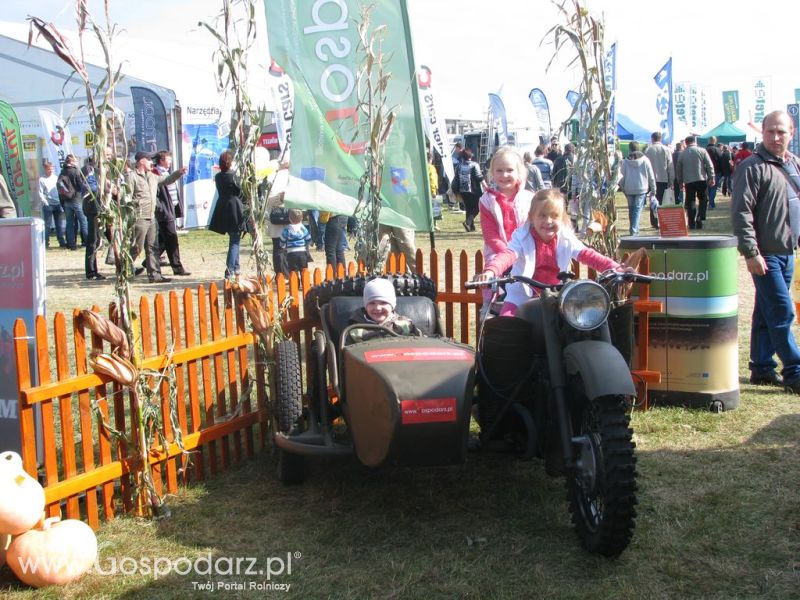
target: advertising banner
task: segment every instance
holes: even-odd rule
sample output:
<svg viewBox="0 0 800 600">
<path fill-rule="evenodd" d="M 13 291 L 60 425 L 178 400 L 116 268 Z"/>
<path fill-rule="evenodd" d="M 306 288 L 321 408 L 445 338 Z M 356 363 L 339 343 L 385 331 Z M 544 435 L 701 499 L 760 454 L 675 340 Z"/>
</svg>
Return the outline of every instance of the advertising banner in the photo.
<svg viewBox="0 0 800 600">
<path fill-rule="evenodd" d="M 43 157 L 50 161 L 54 166 L 55 173 L 59 175 L 65 159 L 67 154 L 73 153 L 71 134 L 62 117 L 51 109 L 43 108 L 39 110 L 42 133 L 45 143 L 43 150 Z"/>
<path fill-rule="evenodd" d="M 508 144 L 508 128 L 507 123 L 506 110 L 503 102 L 499 95 L 490 93 L 489 98 L 490 109 L 495 130 L 497 134 L 498 142 L 498 146 L 504 146 Z"/>
<path fill-rule="evenodd" d="M 673 110 L 672 67 L 672 58 L 670 58 L 658 72 L 655 76 L 654 80 L 659 89 L 656 101 L 656 108 L 660 117 L 659 127 L 662 133 L 662 140 L 665 145 L 672 144 L 673 129 Z"/>
<path fill-rule="evenodd" d="M 738 90 L 734 90 L 730 91 L 722 91 L 725 122 L 734 123 L 738 121 L 740 112 L 739 109 L 739 95 Z"/>
<path fill-rule="evenodd" d="M 800 110 L 800 104 L 788 104 L 786 109 L 788 114 L 792 120 L 793 126 L 793 134 L 789 144 L 789 151 L 796 156 L 800 154 L 800 120 L 799 116 Z"/>
<path fill-rule="evenodd" d="M 288 161 L 290 157 L 291 143 L 292 123 L 294 116 L 294 88 L 291 80 L 273 59 L 268 70 L 270 77 L 271 89 L 274 105 L 277 109 L 276 116 L 276 123 L 278 142 L 284 161 Z"/>
<path fill-rule="evenodd" d="M 549 105 L 544 92 L 539 88 L 533 88 L 529 93 L 529 99 L 533 106 L 536 114 L 538 130 L 540 139 L 543 143 L 549 143 L 551 135 L 551 123 Z"/>
<path fill-rule="evenodd" d="M 135 126 L 133 142 L 136 150 L 154 153 L 161 150 L 170 150 L 169 144 L 168 129 L 166 112 L 163 102 L 157 94 L 148 88 L 131 86 L 130 88 L 133 102 Z"/>
<path fill-rule="evenodd" d="M 752 105 L 753 109 L 751 122 L 756 125 L 760 125 L 768 111 L 767 107 L 771 105 L 770 91 L 771 81 L 769 77 L 763 77 L 757 79 L 754 83 L 752 95 Z"/>
<path fill-rule="evenodd" d="M 210 214 L 216 190 L 213 178 L 217 171 L 219 155 L 229 147 L 229 127 L 221 119 L 222 109 L 218 106 L 211 104 L 206 106 L 185 106 L 184 111 L 182 137 L 184 157 L 189 157 L 188 171 L 183 180 L 185 209 L 184 226 L 188 228 L 206 227 L 210 218 Z"/>
<path fill-rule="evenodd" d="M 688 92 L 688 84 L 684 82 L 679 82 L 674 85 L 673 95 L 674 117 L 677 121 L 688 126 L 688 105 L 689 101 Z"/>
<path fill-rule="evenodd" d="M 690 128 L 694 130 L 701 129 L 700 118 L 700 87 L 696 84 L 690 83 L 688 87 L 689 93 L 689 101 L 688 105 L 689 123 Z"/>
<path fill-rule="evenodd" d="M 609 144 L 613 144 L 616 137 L 617 122 L 615 105 L 616 103 L 615 93 L 616 87 L 616 42 L 611 46 L 604 59 L 604 81 L 606 92 L 611 94 L 611 98 L 608 110 L 607 131 L 607 140 Z"/>
<path fill-rule="evenodd" d="M 11 450 L 19 452 L 21 448 L 20 437 L 16 367 L 13 339 L 14 322 L 19 318 L 25 321 L 28 336 L 33 336 L 35 315 L 44 314 L 45 306 L 46 276 L 44 246 L 44 223 L 41 219 L 28 217 L 19 219 L 0 219 L 0 452 Z M 36 351 L 33 337 L 29 337 L 30 360 L 35 361 Z M 31 375 L 35 378 L 37 369 L 33 369 Z"/>
<path fill-rule="evenodd" d="M 16 113 L 8 103 L 0 100 L 0 166 L 10 194 L 16 208 L 18 217 L 30 216 L 32 207 L 26 169 L 24 163 L 20 125 Z"/>
<path fill-rule="evenodd" d="M 365 167 L 365 159 L 370 133 L 364 126 L 365 114 L 359 98 L 359 79 L 364 71 L 364 55 L 357 50 L 359 46 L 358 22 L 363 3 L 358 0 L 264 0 L 271 57 L 284 69 L 294 84 L 295 94 L 290 179 L 285 195 L 286 205 L 302 208 L 314 208 L 348 215 L 354 213 Z M 380 223 L 430 232 L 432 224 L 432 208 L 429 198 L 426 156 L 406 0 L 379 0 L 371 4 L 370 33 L 382 27 L 392 43 L 391 50 L 384 53 L 386 73 L 391 75 L 385 81 L 386 111 L 390 106 L 396 118 L 385 141 L 384 171 L 382 181 Z"/>
<path fill-rule="evenodd" d="M 432 86 L 432 74 L 430 68 L 424 65 L 420 65 L 417 76 L 420 98 L 420 103 L 423 114 L 423 125 L 431 147 L 443 158 L 451 156 L 451 150 L 444 125 L 444 120 L 440 121 L 437 115 Z M 452 181 L 454 176 L 454 168 L 451 160 L 442 160 L 443 168 L 449 180 Z M 432 190 L 434 196 L 437 190 Z"/>
</svg>

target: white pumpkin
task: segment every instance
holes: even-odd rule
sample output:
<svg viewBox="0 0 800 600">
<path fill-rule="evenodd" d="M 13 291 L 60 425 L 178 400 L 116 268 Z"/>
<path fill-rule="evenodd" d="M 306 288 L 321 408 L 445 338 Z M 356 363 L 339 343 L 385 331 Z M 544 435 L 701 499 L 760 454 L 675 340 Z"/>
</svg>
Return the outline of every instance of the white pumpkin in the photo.
<svg viewBox="0 0 800 600">
<path fill-rule="evenodd" d="M 7 561 L 10 568 L 22 582 L 37 588 L 52 585 L 64 585 L 79 578 L 93 566 L 97 556 L 97 541 L 94 532 L 87 524 L 77 520 L 60 521 L 59 517 L 45 519 L 38 527 L 14 538 L 7 551 Z"/>
<path fill-rule="evenodd" d="M 0 454 L 0 533 L 18 535 L 34 527 L 41 517 L 45 504 L 45 494 L 41 485 L 24 471 L 21 457 L 15 452 L 7 451 Z"/>
<path fill-rule="evenodd" d="M 11 540 L 11 536 L 7 534 L 0 534 L 0 568 L 4 565 L 6 561 L 6 557 L 7 549 L 9 545 Z"/>
</svg>

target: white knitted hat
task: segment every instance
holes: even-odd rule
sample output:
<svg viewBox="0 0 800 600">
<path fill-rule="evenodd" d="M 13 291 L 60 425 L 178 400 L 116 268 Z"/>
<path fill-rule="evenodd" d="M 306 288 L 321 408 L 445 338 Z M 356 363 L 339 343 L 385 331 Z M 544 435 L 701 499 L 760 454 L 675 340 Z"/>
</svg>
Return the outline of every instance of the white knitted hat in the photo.
<svg viewBox="0 0 800 600">
<path fill-rule="evenodd" d="M 392 282 L 384 278 L 376 278 L 369 281 L 364 287 L 363 300 L 365 308 L 370 302 L 377 301 L 387 302 L 395 309 L 396 303 L 396 295 Z"/>
</svg>

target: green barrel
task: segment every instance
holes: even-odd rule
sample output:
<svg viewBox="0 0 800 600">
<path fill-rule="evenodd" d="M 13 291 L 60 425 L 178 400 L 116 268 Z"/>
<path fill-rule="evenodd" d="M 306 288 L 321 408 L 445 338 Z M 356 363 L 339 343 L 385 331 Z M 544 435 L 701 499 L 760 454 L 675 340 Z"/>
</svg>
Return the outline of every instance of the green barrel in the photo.
<svg viewBox="0 0 800 600">
<path fill-rule="evenodd" d="M 662 372 L 662 382 L 649 385 L 648 402 L 653 405 L 677 405 L 695 407 L 718 407 L 720 402 L 725 410 L 735 408 L 739 402 L 738 335 L 738 296 L 736 239 L 731 236 L 714 236 L 708 235 L 676 238 L 634 237 L 623 238 L 619 246 L 622 253 L 630 253 L 641 247 L 647 248 L 651 274 L 666 277 L 665 281 L 651 283 L 650 298 L 664 302 L 664 312 L 650 314 L 649 354 L 649 369 Z"/>
</svg>

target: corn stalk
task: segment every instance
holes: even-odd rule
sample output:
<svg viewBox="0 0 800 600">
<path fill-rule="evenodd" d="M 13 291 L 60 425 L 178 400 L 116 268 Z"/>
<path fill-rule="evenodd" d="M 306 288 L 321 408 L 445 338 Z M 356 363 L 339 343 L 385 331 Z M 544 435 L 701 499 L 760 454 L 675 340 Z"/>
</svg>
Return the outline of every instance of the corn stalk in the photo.
<svg viewBox="0 0 800 600">
<path fill-rule="evenodd" d="M 385 145 L 396 117 L 395 108 L 387 106 L 387 89 L 391 74 L 384 69 L 388 59 L 382 48 L 388 34 L 388 29 L 384 24 L 370 31 L 371 13 L 374 6 L 363 6 L 358 26 L 359 42 L 356 52 L 364 56 L 357 73 L 358 109 L 364 117 L 363 126 L 358 129 L 355 135 L 368 140 L 365 152 L 365 171 L 361 178 L 355 215 L 358 220 L 356 251 L 368 274 L 382 272 L 389 248 L 379 248 L 379 217 L 381 206 L 381 193 L 385 156 Z"/>
<path fill-rule="evenodd" d="M 61 59 L 73 68 L 75 74 L 83 84 L 86 96 L 86 108 L 94 136 L 91 152 L 94 161 L 98 192 L 92 200 L 98 204 L 97 230 L 99 236 L 108 228 L 111 233 L 111 247 L 115 260 L 115 297 L 117 314 L 132 353 L 132 362 L 137 369 L 141 365 L 140 328 L 138 317 L 131 302 L 130 285 L 134 275 L 133 257 L 130 250 L 134 245 L 137 206 L 131 200 L 131 191 L 125 181 L 127 144 L 125 138 L 124 113 L 115 106 L 115 89 L 123 77 L 120 64 L 115 66 L 112 54 L 112 42 L 117 33 L 117 26 L 111 23 L 108 1 L 104 3 L 105 27 L 98 24 L 88 10 L 86 0 L 76 0 L 75 6 L 80 53 L 75 54 L 62 34 L 53 24 L 35 16 L 30 17 L 29 46 L 35 32 L 46 40 Z M 153 375 L 137 370 L 138 378 L 129 391 L 136 434 L 125 439 L 133 448 L 140 465 L 133 473 L 133 485 L 139 513 L 158 516 L 169 514 L 164 501 L 156 491 L 149 462 L 149 452 L 156 438 L 164 440 L 164 424 L 160 420 L 160 411 L 151 409 L 156 401 L 149 382 Z M 88 31 L 95 36 L 103 52 L 105 61 L 105 75 L 98 85 L 93 84 L 89 76 L 84 53 L 84 37 Z M 174 368 L 158 376 L 170 380 L 170 393 L 174 396 Z M 173 438 L 184 452 L 179 429 Z M 110 428 L 100 418 L 100 425 L 117 435 L 122 435 Z M 174 397 L 170 403 L 170 418 L 174 419 Z"/>
<path fill-rule="evenodd" d="M 590 15 L 582 0 L 565 0 L 554 3 L 564 21 L 549 30 L 544 39 L 552 38 L 555 48 L 553 56 L 547 66 L 547 71 L 561 55 L 572 56 L 568 67 L 579 66 L 581 79 L 577 92 L 579 96 L 567 121 L 578 115 L 581 138 L 576 145 L 576 156 L 572 174 L 577 185 L 579 206 L 602 213 L 607 222 L 604 228 L 587 228 L 589 222 L 582 216 L 581 232 L 586 234 L 586 242 L 605 255 L 614 256 L 619 240 L 615 199 L 615 193 L 620 177 L 619 168 L 609 151 L 606 129 L 612 92 L 606 88 L 603 67 L 606 50 L 604 46 L 604 23 Z"/>
</svg>

